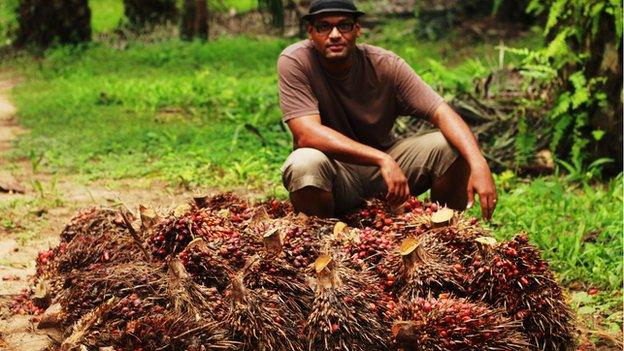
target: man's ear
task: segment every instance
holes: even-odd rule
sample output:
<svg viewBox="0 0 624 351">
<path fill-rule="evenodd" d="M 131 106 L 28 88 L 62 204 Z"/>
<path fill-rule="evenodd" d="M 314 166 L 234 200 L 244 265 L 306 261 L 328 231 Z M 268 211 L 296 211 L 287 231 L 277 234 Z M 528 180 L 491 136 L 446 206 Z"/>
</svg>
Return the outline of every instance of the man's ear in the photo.
<svg viewBox="0 0 624 351">
<path fill-rule="evenodd" d="M 359 21 L 356 21 L 355 24 L 355 36 L 358 37 L 361 35 L 361 26 Z"/>
<path fill-rule="evenodd" d="M 313 28 L 312 24 L 308 21 L 306 25 L 306 27 L 308 35 L 308 39 L 312 39 L 312 34 Z"/>
</svg>

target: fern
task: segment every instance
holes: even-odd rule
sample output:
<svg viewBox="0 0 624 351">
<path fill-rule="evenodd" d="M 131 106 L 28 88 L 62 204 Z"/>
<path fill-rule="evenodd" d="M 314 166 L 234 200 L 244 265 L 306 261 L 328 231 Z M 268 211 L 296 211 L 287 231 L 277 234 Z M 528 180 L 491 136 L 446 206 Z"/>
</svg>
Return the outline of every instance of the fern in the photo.
<svg viewBox="0 0 624 351">
<path fill-rule="evenodd" d="M 547 22 L 543 33 L 547 36 L 550 31 L 558 22 L 560 17 L 564 12 L 566 3 L 569 1 L 568 0 L 555 0 L 551 6 Z"/>
<path fill-rule="evenodd" d="M 572 108 L 576 109 L 581 105 L 589 102 L 590 98 L 590 94 L 586 79 L 582 71 L 578 71 L 571 75 L 569 79 L 572 84 L 574 89 L 574 93 L 571 97 Z"/>
</svg>

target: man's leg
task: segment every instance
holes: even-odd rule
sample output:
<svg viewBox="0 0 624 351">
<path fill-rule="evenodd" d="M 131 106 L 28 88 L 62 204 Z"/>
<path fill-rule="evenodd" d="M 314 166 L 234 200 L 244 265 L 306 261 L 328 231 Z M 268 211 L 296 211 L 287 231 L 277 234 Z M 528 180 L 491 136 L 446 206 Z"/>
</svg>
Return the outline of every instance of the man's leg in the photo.
<svg viewBox="0 0 624 351">
<path fill-rule="evenodd" d="M 362 189 L 356 170 L 358 166 L 338 162 L 329 158 L 318 150 L 310 148 L 301 148 L 292 152 L 282 167 L 282 180 L 284 185 L 289 192 L 291 201 L 296 212 L 302 212 L 308 215 L 323 217 L 331 217 L 355 207 L 363 202 Z"/>
<path fill-rule="evenodd" d="M 467 194 L 466 190 L 469 174 L 468 164 L 461 158 L 457 152 L 446 140 L 440 131 L 428 134 L 408 138 L 400 141 L 387 152 L 395 158 L 408 178 L 411 194 L 418 195 L 431 188 L 431 200 L 458 210 L 465 210 L 467 201 Z"/>
<path fill-rule="evenodd" d="M 457 210 L 464 211 L 466 208 L 468 198 L 467 195 L 467 186 L 470 173 L 470 169 L 466 161 L 461 156 L 460 155 L 447 170 L 443 175 L 434 181 L 431 187 L 431 195 L 432 201 L 447 205 L 449 207 Z"/>
<path fill-rule="evenodd" d="M 316 216 L 324 218 L 332 217 L 334 214 L 334 198 L 332 192 L 325 191 L 319 188 L 311 186 L 307 186 L 291 193 L 290 194 L 290 199 L 296 212 L 302 212 L 310 216 Z"/>
<path fill-rule="evenodd" d="M 334 198 L 332 192 L 333 183 L 337 173 L 337 165 L 324 154 L 318 150 L 310 148 L 301 148 L 293 151 L 285 162 L 282 168 L 282 176 L 283 184 L 289 192 L 291 201 L 296 212 L 302 212 L 309 216 L 330 217 L 334 215 Z"/>
</svg>

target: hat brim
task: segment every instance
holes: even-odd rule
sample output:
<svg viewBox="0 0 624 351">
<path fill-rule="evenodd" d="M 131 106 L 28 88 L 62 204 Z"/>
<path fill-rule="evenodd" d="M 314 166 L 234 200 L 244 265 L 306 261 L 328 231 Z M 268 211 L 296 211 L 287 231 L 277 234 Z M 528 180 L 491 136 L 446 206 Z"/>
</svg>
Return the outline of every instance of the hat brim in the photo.
<svg viewBox="0 0 624 351">
<path fill-rule="evenodd" d="M 313 19 L 315 17 L 320 14 L 327 13 L 345 13 L 354 15 L 355 17 L 359 17 L 365 15 L 365 13 L 361 11 L 355 10 L 349 10 L 342 8 L 326 8 L 328 9 L 323 9 L 307 14 L 302 17 L 304 20 L 309 21 Z"/>
</svg>

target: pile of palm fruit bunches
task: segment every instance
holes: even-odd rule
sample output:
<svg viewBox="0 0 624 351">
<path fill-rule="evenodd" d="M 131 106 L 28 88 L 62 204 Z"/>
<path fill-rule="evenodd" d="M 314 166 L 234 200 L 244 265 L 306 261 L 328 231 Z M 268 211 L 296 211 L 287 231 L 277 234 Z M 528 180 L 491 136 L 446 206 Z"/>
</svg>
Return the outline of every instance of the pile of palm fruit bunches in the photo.
<svg viewBox="0 0 624 351">
<path fill-rule="evenodd" d="M 287 203 L 275 200 L 252 205 L 228 193 L 207 197 L 198 197 L 163 216 L 141 205 L 137 214 L 122 208 L 93 208 L 80 212 L 63 229 L 59 246 L 39 254 L 33 288 L 12 303 L 14 311 L 21 313 L 38 312 L 39 327 L 58 327 L 64 334 L 61 350 L 368 350 L 573 350 L 576 342 L 573 315 L 549 266 L 524 233 L 507 242 L 497 242 L 477 220 L 413 197 L 399 209 L 390 209 L 383 200 L 372 199 L 362 208 L 340 219 L 322 219 L 295 214 Z"/>
</svg>

